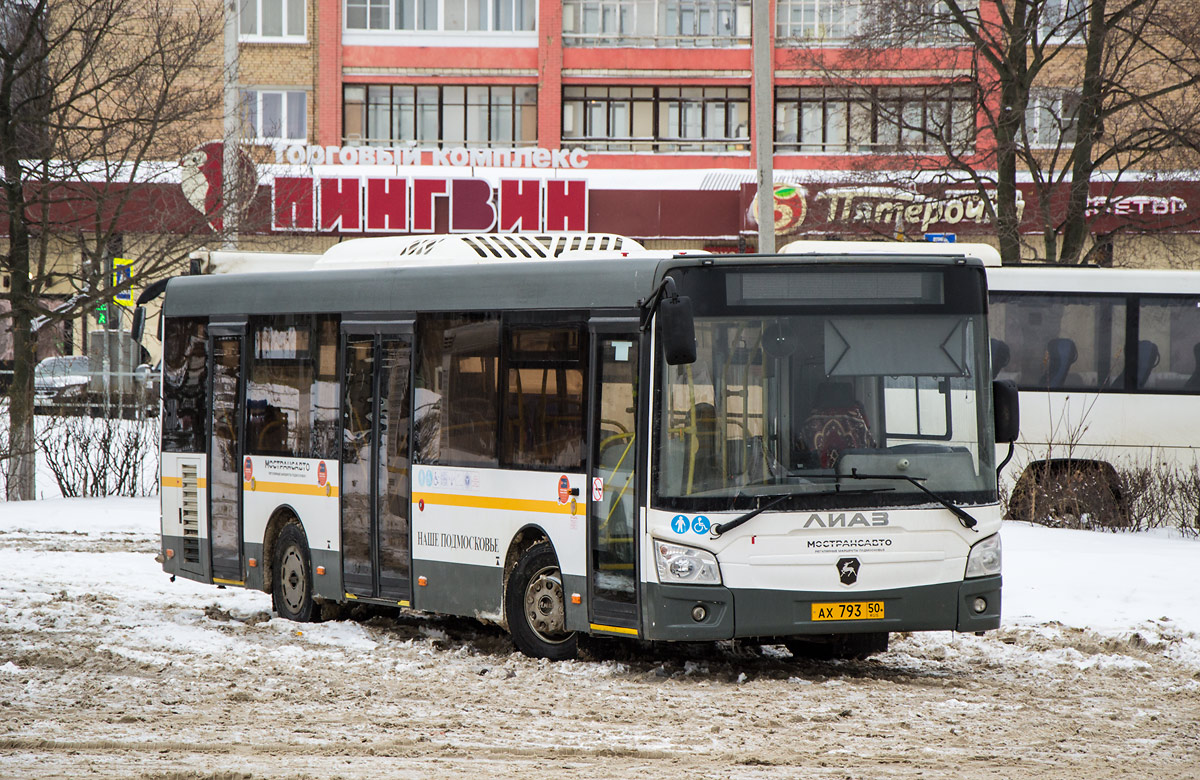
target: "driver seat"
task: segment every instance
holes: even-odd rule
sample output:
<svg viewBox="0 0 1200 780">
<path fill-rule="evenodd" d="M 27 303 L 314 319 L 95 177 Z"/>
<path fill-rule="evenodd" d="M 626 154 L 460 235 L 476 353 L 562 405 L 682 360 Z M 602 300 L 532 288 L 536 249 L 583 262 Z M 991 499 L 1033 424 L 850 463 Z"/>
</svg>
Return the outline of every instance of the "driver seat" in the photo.
<svg viewBox="0 0 1200 780">
<path fill-rule="evenodd" d="M 816 454 L 820 467 L 832 469 L 843 451 L 850 449 L 875 447 L 864 409 L 855 397 L 852 386 L 845 382 L 824 382 L 817 386 L 815 403 L 802 428 L 803 440 L 809 451 Z"/>
</svg>

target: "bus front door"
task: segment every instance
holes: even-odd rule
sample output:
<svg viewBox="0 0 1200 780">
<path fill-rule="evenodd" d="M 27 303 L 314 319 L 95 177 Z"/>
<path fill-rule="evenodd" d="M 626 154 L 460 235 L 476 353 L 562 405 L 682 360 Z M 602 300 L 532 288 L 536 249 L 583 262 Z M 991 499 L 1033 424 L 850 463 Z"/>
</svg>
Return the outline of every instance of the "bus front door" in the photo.
<svg viewBox="0 0 1200 780">
<path fill-rule="evenodd" d="M 380 332 L 380 327 L 343 324 L 344 345 L 343 435 L 341 502 L 343 577 L 348 596 L 383 599 L 408 607 L 411 598 L 410 497 L 410 371 L 412 340 L 408 333 Z"/>
<path fill-rule="evenodd" d="M 593 390 L 588 527 L 589 547 L 589 600 L 590 626 L 593 631 L 637 636 L 639 627 L 637 547 L 638 510 L 637 447 L 637 384 L 639 360 L 637 330 L 615 333 L 594 332 Z"/>
<path fill-rule="evenodd" d="M 243 465 L 241 461 L 240 433 L 242 425 L 242 332 L 213 326 L 210 330 L 211 342 L 212 377 L 208 482 L 210 528 L 209 534 L 212 581 L 221 584 L 243 584 L 241 545 L 242 534 L 241 507 L 243 484 Z"/>
</svg>

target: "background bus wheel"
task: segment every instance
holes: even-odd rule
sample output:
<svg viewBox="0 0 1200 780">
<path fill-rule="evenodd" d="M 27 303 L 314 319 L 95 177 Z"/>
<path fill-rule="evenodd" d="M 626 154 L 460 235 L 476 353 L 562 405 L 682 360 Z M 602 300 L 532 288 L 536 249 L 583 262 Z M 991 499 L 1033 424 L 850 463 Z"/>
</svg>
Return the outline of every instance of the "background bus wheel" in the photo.
<svg viewBox="0 0 1200 780">
<path fill-rule="evenodd" d="M 871 633 L 845 634 L 805 637 L 795 637 L 787 640 L 783 643 L 796 659 L 828 660 L 843 659 L 864 659 L 874 654 L 887 651 L 889 636 L 888 632 L 873 632 Z"/>
<path fill-rule="evenodd" d="M 531 547 L 522 555 L 513 571 L 505 595 L 509 630 L 517 648 L 529 657 L 562 660 L 574 658 L 577 652 L 577 635 L 565 628 L 566 601 L 558 562 L 552 547 L 547 541 Z"/>
<path fill-rule="evenodd" d="M 273 582 L 272 595 L 274 608 L 281 617 L 298 622 L 315 622 L 319 615 L 312 593 L 312 575 L 310 551 L 302 528 L 297 523 L 289 523 L 281 531 L 276 544 L 273 561 Z"/>
</svg>

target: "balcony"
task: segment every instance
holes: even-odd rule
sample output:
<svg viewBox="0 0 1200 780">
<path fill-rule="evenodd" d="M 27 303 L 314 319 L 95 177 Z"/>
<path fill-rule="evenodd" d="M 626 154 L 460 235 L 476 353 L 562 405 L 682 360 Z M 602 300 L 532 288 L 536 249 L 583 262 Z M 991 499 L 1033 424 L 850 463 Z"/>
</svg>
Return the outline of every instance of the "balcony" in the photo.
<svg viewBox="0 0 1200 780">
<path fill-rule="evenodd" d="M 750 22 L 751 0 L 701 0 L 694 2 L 682 2 L 678 0 L 565 0 L 563 6 L 563 41 L 565 46 L 590 47 L 696 48 L 721 48 L 746 47 L 750 45 L 751 27 Z"/>
</svg>

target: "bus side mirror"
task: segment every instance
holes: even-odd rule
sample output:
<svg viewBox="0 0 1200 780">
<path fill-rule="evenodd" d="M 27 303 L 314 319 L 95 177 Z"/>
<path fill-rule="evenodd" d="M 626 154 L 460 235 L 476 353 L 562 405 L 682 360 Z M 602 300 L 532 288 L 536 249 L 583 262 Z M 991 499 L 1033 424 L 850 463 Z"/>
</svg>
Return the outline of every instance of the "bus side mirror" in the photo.
<svg viewBox="0 0 1200 780">
<path fill-rule="evenodd" d="M 134 311 L 131 329 L 131 338 L 136 343 L 140 343 L 144 332 L 146 312 L 143 306 L 137 306 Z"/>
<path fill-rule="evenodd" d="M 663 297 L 659 307 L 658 314 L 666 361 L 668 365 L 693 364 L 697 358 L 697 352 L 692 304 L 690 298 L 685 296 Z"/>
<path fill-rule="evenodd" d="M 1015 383 L 1010 380 L 993 380 L 992 385 L 994 414 L 995 436 L 996 443 L 1001 444 L 1016 442 L 1019 434 L 1019 394 Z"/>
</svg>

